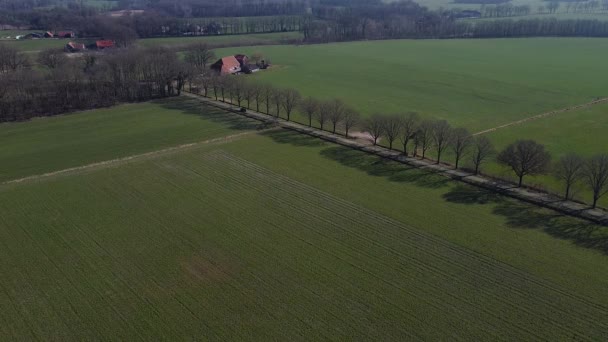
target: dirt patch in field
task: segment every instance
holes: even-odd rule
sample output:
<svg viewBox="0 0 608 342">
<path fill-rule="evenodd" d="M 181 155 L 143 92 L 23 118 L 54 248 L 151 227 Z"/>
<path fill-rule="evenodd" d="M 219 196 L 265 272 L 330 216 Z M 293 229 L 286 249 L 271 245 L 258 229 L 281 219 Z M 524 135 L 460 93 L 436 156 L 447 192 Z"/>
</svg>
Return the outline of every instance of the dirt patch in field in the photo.
<svg viewBox="0 0 608 342">
<path fill-rule="evenodd" d="M 186 276 L 192 279 L 207 283 L 215 283 L 228 281 L 232 278 L 231 275 L 235 273 L 236 268 L 232 263 L 228 262 L 223 258 L 207 257 L 203 257 L 197 255 L 181 262 L 181 266 Z"/>
</svg>

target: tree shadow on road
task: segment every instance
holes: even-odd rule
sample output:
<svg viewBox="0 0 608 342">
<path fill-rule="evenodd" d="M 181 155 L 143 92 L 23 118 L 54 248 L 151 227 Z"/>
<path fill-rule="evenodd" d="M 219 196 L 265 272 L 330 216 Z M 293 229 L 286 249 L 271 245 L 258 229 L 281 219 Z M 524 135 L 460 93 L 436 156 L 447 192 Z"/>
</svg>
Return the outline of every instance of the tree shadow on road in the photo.
<svg viewBox="0 0 608 342">
<path fill-rule="evenodd" d="M 322 150 L 321 155 L 331 160 L 336 161 L 343 165 L 361 170 L 372 176 L 380 177 L 384 177 L 393 182 L 410 183 L 420 186 L 430 188 L 440 188 L 448 185 L 450 180 L 446 177 L 441 176 L 427 170 L 421 170 L 415 167 L 400 163 L 346 147 L 342 146 L 333 146 Z"/>
<path fill-rule="evenodd" d="M 176 97 L 153 101 L 162 107 L 167 109 L 180 111 L 184 114 L 197 116 L 204 120 L 206 120 L 220 124 L 232 130 L 254 130 L 263 128 L 263 123 L 246 117 L 207 105 L 196 99 L 181 97 Z"/>
<path fill-rule="evenodd" d="M 488 190 L 473 187 L 465 185 L 457 185 L 442 196 L 448 202 L 470 205 L 483 205 L 487 204 L 494 205 L 492 212 L 505 218 L 507 227 L 519 229 L 538 229 L 554 237 L 570 241 L 579 246 L 597 250 L 608 255 L 608 227 L 602 226 L 586 221 L 568 216 L 560 213 L 506 197 Z"/>
<path fill-rule="evenodd" d="M 278 143 L 285 144 L 289 144 L 294 146 L 315 147 L 327 145 L 328 143 L 318 138 L 296 132 L 286 129 L 278 129 L 261 133 L 261 135 L 269 137 L 273 140 Z"/>
</svg>

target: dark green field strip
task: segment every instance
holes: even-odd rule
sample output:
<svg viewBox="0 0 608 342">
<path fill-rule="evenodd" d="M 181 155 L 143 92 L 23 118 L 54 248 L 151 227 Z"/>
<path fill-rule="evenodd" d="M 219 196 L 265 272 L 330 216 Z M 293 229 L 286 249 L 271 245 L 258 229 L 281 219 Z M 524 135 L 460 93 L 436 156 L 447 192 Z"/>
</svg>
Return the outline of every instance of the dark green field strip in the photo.
<svg viewBox="0 0 608 342">
<path fill-rule="evenodd" d="M 0 309 L 0 339 L 79 339 L 132 340 L 149 339 L 268 340 L 372 339 L 377 340 L 428 339 L 481 340 L 605 339 L 608 329 L 607 308 L 556 285 L 336 197 L 223 152 L 209 152 L 213 146 L 126 164 L 119 168 L 103 169 L 93 172 L 0 188 Z"/>
<path fill-rule="evenodd" d="M 143 103 L 122 105 L 110 108 L 94 110 L 56 117 L 32 120 L 28 122 L 0 124 L 0 174 L 0 182 L 84 165 L 92 163 L 124 157 L 187 143 L 191 143 L 227 135 L 256 128 L 256 123 L 248 119 L 234 115 L 226 115 L 226 112 L 202 105 L 199 101 L 181 97 Z"/>
<path fill-rule="evenodd" d="M 410 258 L 419 269 L 419 276 L 426 272 L 437 272 L 436 277 L 462 284 L 456 286 L 462 288 L 468 288 L 476 293 L 475 299 L 482 303 L 501 302 L 506 308 L 501 314 L 496 315 L 497 323 L 510 319 L 507 315 L 512 314 L 514 318 L 526 323 L 537 321 L 543 329 L 553 325 L 551 330 L 560 331 L 559 336 L 567 336 L 573 333 L 577 336 L 584 336 L 590 332 L 586 329 L 598 329 L 605 334 L 608 328 L 606 321 L 606 308 L 591 301 L 571 294 L 550 283 L 544 282 L 508 266 L 437 239 L 432 238 L 415 231 L 409 236 L 384 236 L 391 233 L 384 225 L 392 225 L 403 231 L 403 225 L 357 207 L 337 206 L 335 197 L 328 197 L 325 202 L 301 206 L 288 204 L 291 198 L 298 198 L 297 194 L 309 194 L 312 190 L 297 183 L 291 182 L 290 186 L 280 186 L 281 196 L 276 200 L 290 208 L 309 210 L 317 215 L 320 208 L 326 208 L 329 221 L 338 218 L 346 233 L 354 233 L 347 227 L 356 227 L 358 222 L 376 222 L 383 225 L 375 234 L 383 234 L 382 238 L 407 244 L 416 251 Z M 574 324 L 564 326 L 560 320 L 553 321 L 552 316 L 546 317 L 538 310 L 545 310 L 549 313 L 566 312 L 573 314 Z M 360 250 L 364 250 L 374 243 L 364 236 L 358 236 Z M 262 184 L 257 190 L 277 188 L 263 183 L 262 179 L 255 179 L 247 184 Z M 501 312 L 500 307 L 493 305 L 493 309 L 483 314 Z M 282 185 L 285 179 L 277 175 L 271 175 L 272 179 L 278 177 L 277 183 Z M 425 262 L 424 253 L 433 255 L 432 262 Z M 467 302 L 461 302 L 454 306 L 460 312 Z M 525 324 L 519 327 L 533 336 L 535 330 L 526 330 Z M 399 256 L 401 249 L 395 248 L 391 252 Z M 238 159 L 235 163 L 241 166 L 247 162 Z M 316 191 L 314 198 L 320 199 L 322 193 Z M 386 242 L 379 243 L 375 241 L 378 246 L 386 248 Z M 364 259 L 373 259 L 374 255 L 366 255 Z M 578 332 L 571 327 L 583 326 Z M 258 172 L 254 175 L 265 175 L 264 171 Z M 426 298 L 432 298 L 434 294 L 428 293 Z M 531 320 L 520 320 L 527 315 Z M 241 172 L 237 174 L 253 174 L 246 171 Z M 511 301 L 511 295 L 520 300 Z M 359 211 L 364 218 L 356 217 Z M 370 230 L 374 228 L 374 224 L 367 226 Z M 348 240 L 349 247 L 355 241 Z M 401 275 L 407 276 L 407 271 Z M 435 286 L 430 282 L 430 288 Z M 557 300 L 559 305 L 553 305 Z"/>
</svg>

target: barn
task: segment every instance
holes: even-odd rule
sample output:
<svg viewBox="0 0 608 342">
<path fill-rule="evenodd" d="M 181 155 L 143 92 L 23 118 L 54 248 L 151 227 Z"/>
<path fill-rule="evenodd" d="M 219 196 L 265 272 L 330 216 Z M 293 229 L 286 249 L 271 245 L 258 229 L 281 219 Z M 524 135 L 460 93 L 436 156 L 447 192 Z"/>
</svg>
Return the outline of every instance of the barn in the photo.
<svg viewBox="0 0 608 342">
<path fill-rule="evenodd" d="M 222 74 L 233 74 L 237 73 L 241 71 L 241 65 L 235 56 L 228 56 L 222 58 L 212 65 L 211 64 L 211 69 L 215 70 Z"/>
</svg>

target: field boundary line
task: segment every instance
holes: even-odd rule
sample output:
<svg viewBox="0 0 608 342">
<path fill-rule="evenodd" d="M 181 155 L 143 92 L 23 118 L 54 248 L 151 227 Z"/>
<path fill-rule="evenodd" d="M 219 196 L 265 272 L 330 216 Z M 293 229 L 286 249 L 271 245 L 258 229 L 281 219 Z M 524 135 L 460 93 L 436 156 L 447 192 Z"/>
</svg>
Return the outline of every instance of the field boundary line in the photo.
<svg viewBox="0 0 608 342">
<path fill-rule="evenodd" d="M 6 185 L 22 183 L 60 175 L 68 174 L 73 172 L 103 168 L 123 164 L 127 162 L 144 158 L 158 156 L 180 151 L 190 148 L 206 145 L 229 142 L 247 135 L 256 134 L 266 130 L 261 130 L 259 131 L 251 131 L 243 132 L 221 137 L 209 139 L 192 143 L 188 143 L 152 151 L 134 155 L 102 161 L 45 173 L 11 180 L 3 181 L 0 185 Z"/>
<path fill-rule="evenodd" d="M 498 194 L 513 198 L 567 215 L 584 219 L 599 224 L 608 226 L 608 211 L 601 208 L 592 209 L 589 205 L 582 203 L 566 200 L 553 194 L 520 187 L 508 182 L 494 179 L 453 168 L 448 165 L 437 164 L 434 161 L 407 156 L 400 151 L 394 150 L 379 146 L 370 146 L 346 137 L 291 121 L 250 110 L 241 111 L 239 107 L 196 94 L 183 92 L 184 96 L 195 98 L 208 105 L 263 122 L 267 124 L 276 126 L 314 137 L 349 148 L 357 150 L 426 171 L 431 173 L 435 173 L 466 184 L 491 191 Z M 596 103 L 608 101 L 608 97 L 592 102 Z"/>
<path fill-rule="evenodd" d="M 606 102 L 608 102 L 608 96 L 603 98 L 599 98 L 593 101 L 569 107 L 554 110 L 536 115 L 515 121 L 492 128 L 477 132 L 472 134 L 474 136 L 480 135 L 496 131 L 497 130 L 505 128 L 522 124 L 527 122 L 536 120 L 547 117 L 566 112 L 584 108 Z"/>
</svg>

